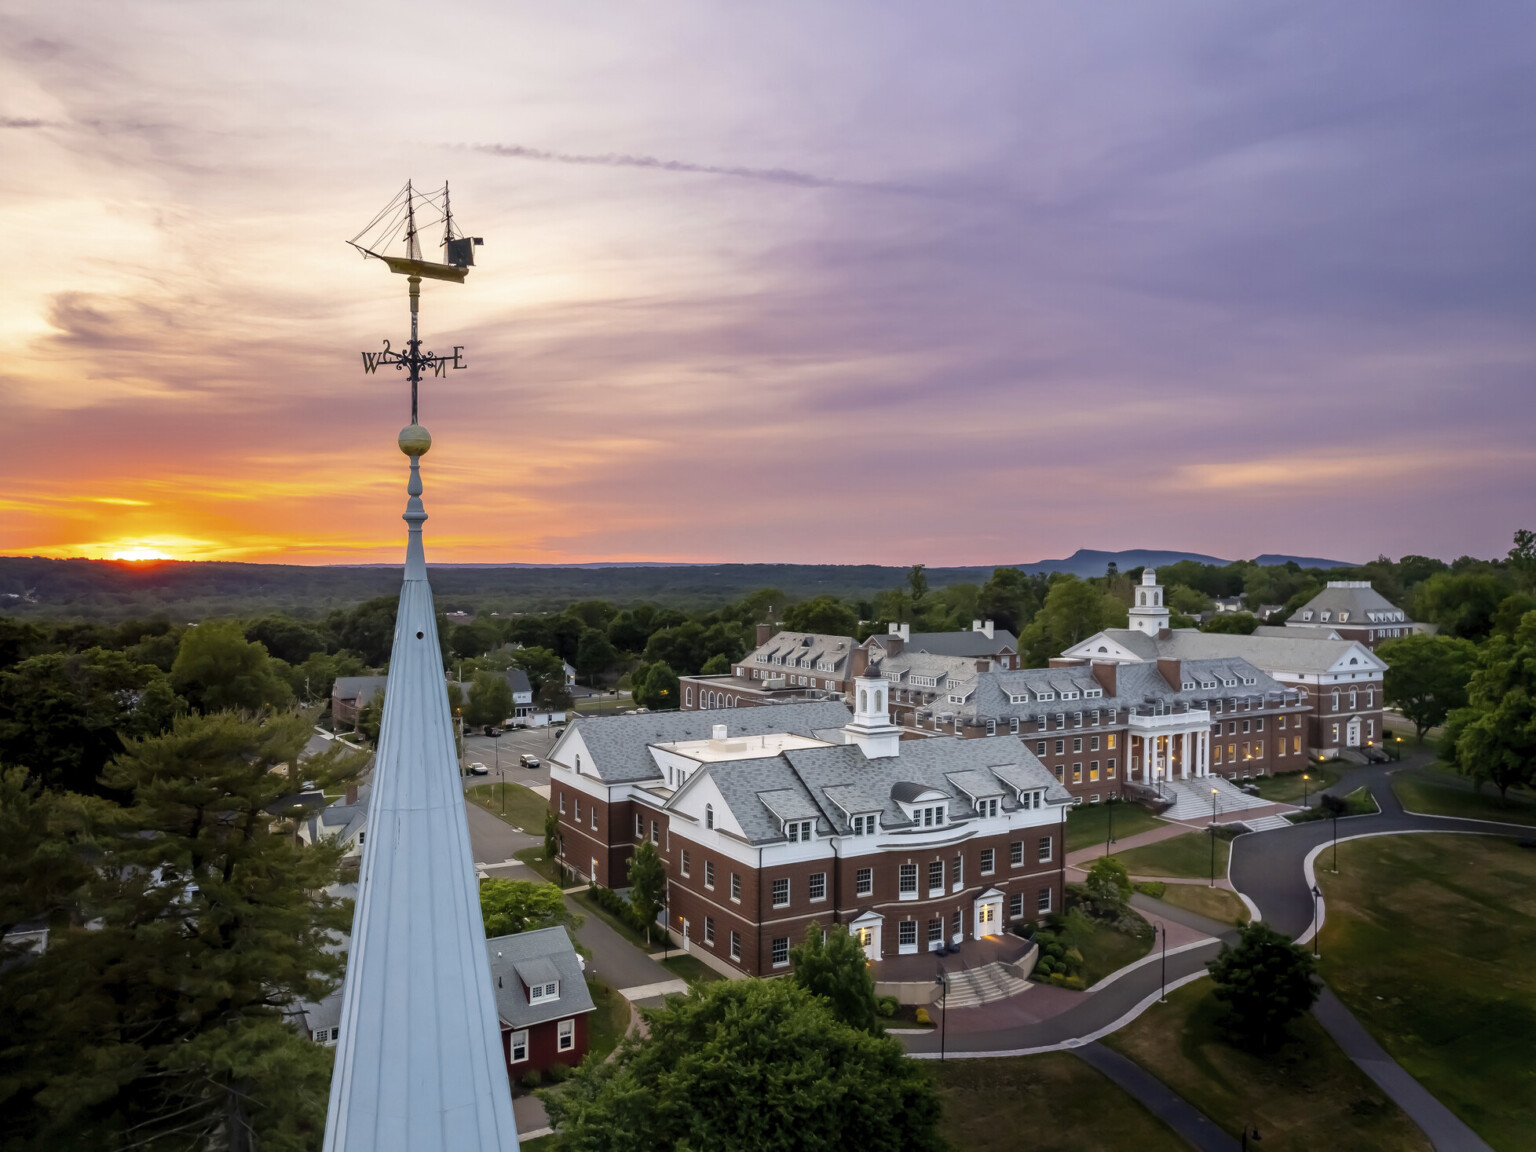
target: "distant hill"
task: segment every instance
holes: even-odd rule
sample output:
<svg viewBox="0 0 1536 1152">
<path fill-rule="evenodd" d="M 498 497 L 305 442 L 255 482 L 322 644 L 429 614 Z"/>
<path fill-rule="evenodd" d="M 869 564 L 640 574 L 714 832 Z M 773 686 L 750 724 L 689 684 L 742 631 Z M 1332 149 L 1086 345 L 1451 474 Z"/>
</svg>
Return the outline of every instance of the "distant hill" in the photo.
<svg viewBox="0 0 1536 1152">
<path fill-rule="evenodd" d="M 120 619 L 165 614 L 177 622 L 279 611 L 303 616 L 348 607 L 370 598 L 398 594 L 402 569 L 389 565 L 317 566 L 176 561 L 133 563 L 95 560 L 0 557 L 0 614 L 56 618 Z M 904 583 L 904 567 L 859 565 L 690 564 L 482 565 L 430 565 L 438 607 L 507 612 L 543 611 L 581 599 L 603 599 L 622 605 L 643 601 L 689 609 L 719 605 L 761 588 L 778 588 L 789 602 L 824 594 L 858 600 Z M 1100 576 L 1113 560 L 1122 571 L 1148 564 L 1164 565 L 1187 559 L 1222 566 L 1228 561 L 1195 553 L 1141 550 L 1114 552 L 1080 550 L 1069 558 L 1017 565 L 1027 572 Z M 927 568 L 930 587 L 984 582 L 998 565 Z M 1302 566 L 1349 567 L 1335 562 L 1300 559 Z M 1283 563 L 1290 557 L 1262 557 L 1261 562 Z"/>
</svg>

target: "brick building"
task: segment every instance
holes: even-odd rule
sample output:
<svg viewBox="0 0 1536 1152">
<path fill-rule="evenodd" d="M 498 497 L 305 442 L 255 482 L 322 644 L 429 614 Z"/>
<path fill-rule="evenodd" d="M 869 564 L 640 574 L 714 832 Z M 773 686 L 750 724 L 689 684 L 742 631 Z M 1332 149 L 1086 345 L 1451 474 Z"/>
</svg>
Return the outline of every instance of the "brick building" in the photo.
<svg viewBox="0 0 1536 1152">
<path fill-rule="evenodd" d="M 1292 614 L 1285 624 L 1286 628 L 1301 633 L 1356 641 L 1373 650 L 1381 641 L 1410 634 L 1421 629 L 1403 611 L 1374 590 L 1370 581 L 1328 581 L 1324 590 Z"/>
<path fill-rule="evenodd" d="M 729 674 L 709 675 L 696 674 L 680 677 L 680 707 L 684 710 L 745 707 L 844 698 L 851 689 L 852 680 L 862 669 L 868 657 L 851 636 L 784 631 L 774 632 L 771 625 L 760 623 L 757 627 L 757 646 L 734 664 Z"/>
<path fill-rule="evenodd" d="M 873 677 L 855 677 L 855 712 L 837 703 L 576 721 L 551 752 L 551 802 L 559 815 L 564 861 L 602 884 L 622 875 L 621 863 L 641 837 L 653 840 L 668 872 L 668 927 L 683 946 L 721 970 L 766 976 L 787 969 L 789 949 L 813 922 L 848 925 L 876 967 L 884 960 L 999 935 L 1011 921 L 1034 919 L 1061 908 L 1064 859 L 1061 820 L 1071 798 L 1024 745 L 1012 738 L 904 741 L 887 713 L 889 684 Z"/>
</svg>

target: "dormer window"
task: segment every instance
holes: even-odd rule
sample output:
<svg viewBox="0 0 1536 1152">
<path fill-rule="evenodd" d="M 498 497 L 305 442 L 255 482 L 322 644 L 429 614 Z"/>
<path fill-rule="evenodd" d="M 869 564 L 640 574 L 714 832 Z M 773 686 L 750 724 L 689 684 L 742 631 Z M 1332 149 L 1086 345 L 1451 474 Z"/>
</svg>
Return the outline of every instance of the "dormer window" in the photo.
<svg viewBox="0 0 1536 1152">
<path fill-rule="evenodd" d="M 1243 683 L 1246 685 L 1251 686 L 1256 684 L 1256 678 L 1249 676 L 1243 678 Z"/>
<path fill-rule="evenodd" d="M 1084 698 L 1100 698 L 1104 695 L 1102 688 L 1092 688 L 1084 690 L 1083 694 Z"/>
<path fill-rule="evenodd" d="M 1328 622 L 1331 617 L 1331 611 L 1327 610 L 1323 610 L 1320 614 L 1320 620 L 1323 622 Z"/>
<path fill-rule="evenodd" d="M 915 818 L 914 823 L 919 824 L 923 827 L 939 827 L 945 824 L 947 812 L 947 805 L 934 805 L 918 809 L 914 814 Z"/>
<path fill-rule="evenodd" d="M 1349 617 L 1349 611 L 1341 611 L 1339 614 L 1339 622 L 1344 623 L 1348 621 Z"/>
<path fill-rule="evenodd" d="M 1042 701 L 1049 701 L 1054 700 L 1055 696 L 1054 692 L 1049 690 L 1042 690 L 1037 693 L 1037 700 Z"/>
<path fill-rule="evenodd" d="M 1311 621 L 1313 618 L 1313 611 L 1309 609 L 1303 612 L 1302 617 L 1303 621 Z"/>
<path fill-rule="evenodd" d="M 1076 691 L 1068 690 L 1064 690 L 1061 694 L 1061 700 L 1074 700 L 1078 698 L 1078 694 Z"/>
<path fill-rule="evenodd" d="M 532 985 L 529 990 L 529 1003 L 535 1003 L 558 999 L 558 981 Z"/>
<path fill-rule="evenodd" d="M 852 823 L 852 834 L 856 836 L 875 835 L 878 829 L 878 814 L 862 814 L 853 816 Z"/>
<path fill-rule="evenodd" d="M 812 839 L 814 823 L 813 821 L 791 821 L 785 823 L 785 834 L 790 843 L 801 842 L 808 842 Z"/>
<path fill-rule="evenodd" d="M 1023 693 L 1010 693 L 1010 703 L 1015 704 L 1027 703 L 1030 700 L 1027 691 Z"/>
<path fill-rule="evenodd" d="M 1184 681 L 1181 686 L 1181 690 L 1186 691 L 1192 691 L 1196 689 L 1196 684 L 1192 681 Z"/>
<path fill-rule="evenodd" d="M 1223 685 L 1227 687 L 1235 687 L 1237 683 L 1236 678 L 1224 677 L 1222 681 Z"/>
<path fill-rule="evenodd" d="M 995 817 L 999 815 L 1001 801 L 997 798 L 985 798 L 978 801 L 976 805 L 978 816 L 984 818 Z"/>
</svg>

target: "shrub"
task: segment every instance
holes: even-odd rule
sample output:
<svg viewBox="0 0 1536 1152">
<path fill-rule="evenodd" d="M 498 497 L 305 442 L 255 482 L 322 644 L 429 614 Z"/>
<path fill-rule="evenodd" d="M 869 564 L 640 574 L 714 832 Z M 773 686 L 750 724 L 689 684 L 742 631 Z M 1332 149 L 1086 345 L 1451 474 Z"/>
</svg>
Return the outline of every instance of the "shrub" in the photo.
<svg viewBox="0 0 1536 1152">
<path fill-rule="evenodd" d="M 544 1080 L 542 1073 L 538 1070 L 532 1070 L 522 1076 L 520 1082 L 523 1088 L 531 1090 L 540 1086 Z"/>
<path fill-rule="evenodd" d="M 1143 881 L 1135 884 L 1136 891 L 1155 899 L 1161 899 L 1166 891 L 1166 883 L 1154 881 Z"/>
<path fill-rule="evenodd" d="M 877 1003 L 877 1010 L 879 1015 L 884 1018 L 890 1018 L 894 1017 L 899 1007 L 899 1003 L 896 997 L 890 996 L 880 997 Z"/>
<path fill-rule="evenodd" d="M 920 1025 L 930 1025 L 932 1021 L 931 1015 L 925 1007 L 917 1007 L 915 1014 L 915 1021 Z"/>
</svg>

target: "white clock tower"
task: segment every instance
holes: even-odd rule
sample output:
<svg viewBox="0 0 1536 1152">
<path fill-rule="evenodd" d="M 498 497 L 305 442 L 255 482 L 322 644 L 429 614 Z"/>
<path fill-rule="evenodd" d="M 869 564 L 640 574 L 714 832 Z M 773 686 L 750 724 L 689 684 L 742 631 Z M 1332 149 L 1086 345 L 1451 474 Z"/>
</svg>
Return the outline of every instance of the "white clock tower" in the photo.
<svg viewBox="0 0 1536 1152">
<path fill-rule="evenodd" d="M 1163 603 L 1163 589 L 1157 584 L 1155 569 L 1149 567 L 1144 570 L 1141 585 L 1135 591 L 1135 602 L 1129 611 L 1129 628 L 1155 636 L 1170 627 L 1170 613 Z"/>
</svg>

